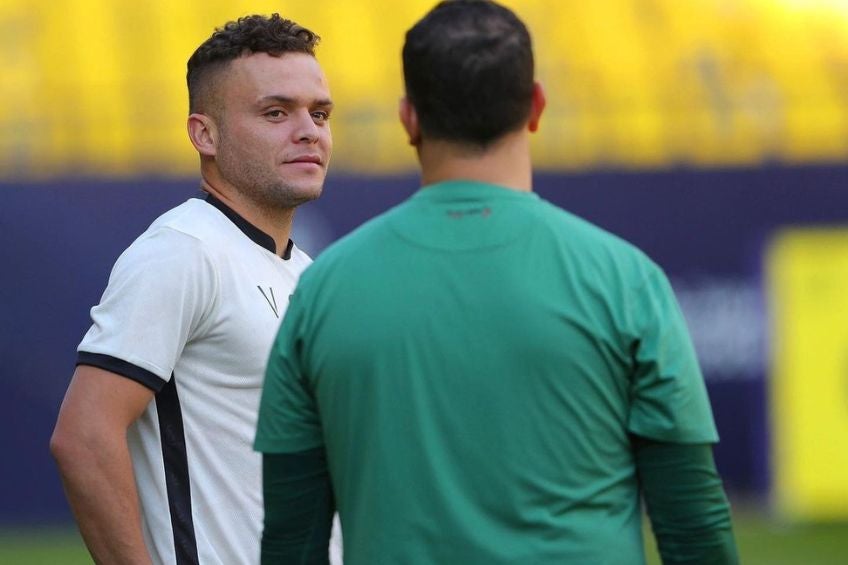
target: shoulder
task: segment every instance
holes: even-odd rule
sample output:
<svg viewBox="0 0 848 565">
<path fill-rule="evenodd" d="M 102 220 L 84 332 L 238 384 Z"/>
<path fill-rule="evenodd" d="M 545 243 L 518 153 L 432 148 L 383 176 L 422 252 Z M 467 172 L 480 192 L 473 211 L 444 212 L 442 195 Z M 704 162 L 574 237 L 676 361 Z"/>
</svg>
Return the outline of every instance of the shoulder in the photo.
<svg viewBox="0 0 848 565">
<path fill-rule="evenodd" d="M 547 237 L 556 244 L 560 251 L 579 261 L 594 264 L 598 267 L 632 270 L 645 274 L 652 272 L 661 272 L 660 267 L 640 248 L 617 235 L 589 221 L 563 209 L 541 198 L 535 210 L 537 228 Z"/>
<path fill-rule="evenodd" d="M 213 260 L 214 238 L 210 236 L 216 231 L 216 220 L 207 208 L 211 208 L 205 202 L 193 199 L 168 211 L 157 218 L 119 257 L 113 270 L 113 276 L 122 272 L 128 272 L 129 276 L 166 277 L 194 270 L 210 267 Z"/>
<path fill-rule="evenodd" d="M 219 243 L 231 235 L 236 233 L 231 222 L 219 211 L 213 206 L 202 200 L 193 198 L 166 212 L 156 219 L 148 229 L 146 233 L 169 233 L 178 234 L 200 241 L 207 241 L 211 244 Z"/>
<path fill-rule="evenodd" d="M 402 204 L 367 221 L 329 246 L 314 260 L 305 273 L 313 273 L 313 277 L 323 272 L 345 265 L 356 264 L 366 255 L 385 242 L 385 238 L 391 230 L 390 221 L 404 208 Z"/>
<path fill-rule="evenodd" d="M 203 200 L 192 199 L 166 212 L 156 219 L 142 235 L 134 242 L 133 246 L 156 247 L 170 251 L 169 255 L 180 255 L 184 253 L 195 253 L 204 254 L 223 267 L 233 263 L 242 263 L 263 254 L 258 246 L 234 223 L 215 207 Z M 291 256 L 291 266 L 302 266 L 301 269 L 311 261 L 305 253 L 293 245 Z"/>
<path fill-rule="evenodd" d="M 305 269 L 299 277 L 296 294 L 328 305 L 339 292 L 351 292 L 353 287 L 367 287 L 375 281 L 381 271 L 375 266 L 390 261 L 387 255 L 387 247 L 392 238 L 391 229 L 387 221 L 394 213 L 392 209 L 369 220 L 325 248 Z"/>
</svg>

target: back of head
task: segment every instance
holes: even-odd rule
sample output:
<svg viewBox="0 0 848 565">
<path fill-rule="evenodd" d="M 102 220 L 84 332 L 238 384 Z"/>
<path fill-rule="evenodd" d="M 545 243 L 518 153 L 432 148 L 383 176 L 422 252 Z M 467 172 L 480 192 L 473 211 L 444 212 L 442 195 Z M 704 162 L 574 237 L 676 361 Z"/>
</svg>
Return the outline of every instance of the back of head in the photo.
<svg viewBox="0 0 848 565">
<path fill-rule="evenodd" d="M 189 113 L 209 111 L 208 106 L 214 103 L 211 93 L 218 73 L 226 67 L 229 62 L 242 56 L 255 53 L 265 53 L 277 57 L 287 53 L 304 53 L 314 56 L 314 49 L 320 38 L 316 34 L 292 21 L 282 18 L 276 13 L 268 17 L 259 15 L 246 16 L 230 22 L 219 28 L 203 43 L 199 46 L 189 59 L 187 66 L 187 79 L 189 95 Z"/>
<path fill-rule="evenodd" d="M 423 138 L 453 142 L 484 148 L 505 134 L 520 128 L 525 124 L 530 112 L 533 92 L 534 65 L 531 41 L 527 28 L 512 11 L 494 2 L 483 0 L 447 0 L 440 3 L 407 32 L 403 53 L 404 74 L 407 97 L 415 108 Z"/>
</svg>

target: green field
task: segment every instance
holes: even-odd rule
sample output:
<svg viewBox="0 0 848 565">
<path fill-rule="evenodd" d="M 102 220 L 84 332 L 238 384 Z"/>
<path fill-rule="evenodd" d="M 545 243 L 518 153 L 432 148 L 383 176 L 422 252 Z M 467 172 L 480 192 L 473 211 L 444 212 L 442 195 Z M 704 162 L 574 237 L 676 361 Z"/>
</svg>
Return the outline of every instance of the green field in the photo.
<svg viewBox="0 0 848 565">
<path fill-rule="evenodd" d="M 839 565 L 848 563 L 848 523 L 812 525 L 781 525 L 759 513 L 746 512 L 735 515 L 735 526 L 741 561 L 745 565 Z M 0 563 L 12 565 L 88 565 L 92 562 L 75 530 L 29 530 L 13 532 L 9 531 L 0 533 Z M 660 564 L 649 541 L 649 564 Z"/>
<path fill-rule="evenodd" d="M 734 529 L 740 556 L 740 563 L 744 565 L 841 565 L 848 564 L 848 522 L 835 524 L 783 524 L 768 518 L 764 514 L 747 511 L 734 513 Z M 648 564 L 653 565 L 660 564 L 652 538 L 645 543 L 648 548 Z"/>
</svg>

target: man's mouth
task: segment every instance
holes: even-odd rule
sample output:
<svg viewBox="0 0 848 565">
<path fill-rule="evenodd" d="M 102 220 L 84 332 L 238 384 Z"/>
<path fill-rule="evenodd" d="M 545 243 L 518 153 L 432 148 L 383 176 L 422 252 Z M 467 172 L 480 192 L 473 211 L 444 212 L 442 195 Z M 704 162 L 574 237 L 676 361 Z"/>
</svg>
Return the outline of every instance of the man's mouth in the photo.
<svg viewBox="0 0 848 565">
<path fill-rule="evenodd" d="M 322 165 L 322 159 L 317 155 L 303 155 L 287 160 L 286 163 L 309 163 L 318 165 Z"/>
</svg>

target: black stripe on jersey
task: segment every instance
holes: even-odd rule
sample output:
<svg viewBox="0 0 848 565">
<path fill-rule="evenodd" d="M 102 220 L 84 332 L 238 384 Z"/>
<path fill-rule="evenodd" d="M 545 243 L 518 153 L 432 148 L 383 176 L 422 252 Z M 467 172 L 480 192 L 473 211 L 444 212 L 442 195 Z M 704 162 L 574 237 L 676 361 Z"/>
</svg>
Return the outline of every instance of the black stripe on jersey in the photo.
<svg viewBox="0 0 848 565">
<path fill-rule="evenodd" d="M 168 501 L 174 540 L 177 565 L 197 565 L 199 561 L 192 515 L 190 486 L 185 436 L 180 404 L 176 386 L 176 378 L 173 376 L 155 397 L 159 424 Z"/>
<path fill-rule="evenodd" d="M 149 371 L 118 358 L 109 355 L 80 351 L 77 357 L 76 365 L 87 365 L 106 370 L 133 380 L 158 393 L 165 385 L 166 381 Z"/>
<path fill-rule="evenodd" d="M 206 202 L 217 208 L 220 211 L 229 219 L 246 235 L 255 243 L 276 254 L 277 253 L 275 240 L 269 235 L 250 223 L 240 215 L 210 193 L 207 193 Z M 293 246 L 293 241 L 289 238 L 286 248 L 281 256 L 283 260 L 290 260 Z"/>
</svg>

